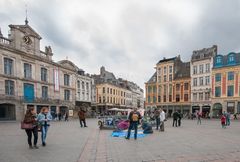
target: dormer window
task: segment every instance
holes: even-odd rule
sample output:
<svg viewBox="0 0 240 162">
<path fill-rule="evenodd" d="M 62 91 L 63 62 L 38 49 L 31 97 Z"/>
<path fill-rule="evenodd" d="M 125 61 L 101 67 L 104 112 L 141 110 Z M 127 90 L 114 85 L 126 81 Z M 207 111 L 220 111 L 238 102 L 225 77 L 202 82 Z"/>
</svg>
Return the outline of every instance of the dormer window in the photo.
<svg viewBox="0 0 240 162">
<path fill-rule="evenodd" d="M 222 64 L 222 56 L 216 56 L 215 65 L 216 66 L 221 66 Z"/>
<path fill-rule="evenodd" d="M 234 53 L 230 54 L 228 56 L 228 64 L 234 64 L 235 62 L 235 57 Z"/>
</svg>

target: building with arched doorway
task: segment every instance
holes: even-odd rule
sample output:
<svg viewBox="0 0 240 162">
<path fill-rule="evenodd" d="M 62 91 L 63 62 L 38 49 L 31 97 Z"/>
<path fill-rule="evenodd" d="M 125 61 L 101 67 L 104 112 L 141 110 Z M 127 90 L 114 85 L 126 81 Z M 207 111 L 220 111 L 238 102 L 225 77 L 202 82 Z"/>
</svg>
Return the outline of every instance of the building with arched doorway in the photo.
<svg viewBox="0 0 240 162">
<path fill-rule="evenodd" d="M 236 113 L 240 113 L 240 81 L 240 53 L 238 53 L 230 52 L 229 54 L 225 55 L 223 55 L 219 54 L 214 57 L 214 63 L 212 71 L 212 105 L 213 105 L 212 109 L 212 113 L 213 117 L 225 111 L 230 113 L 232 114 Z"/>
<path fill-rule="evenodd" d="M 46 46 L 44 51 L 40 50 L 40 43 L 41 37 L 26 21 L 24 25 L 9 25 L 10 31 L 7 38 L 0 33 L 0 120 L 20 120 L 23 118 L 25 111 L 28 107 L 34 107 L 38 113 L 42 107 L 50 107 L 52 114 L 58 113 L 63 105 L 66 109 L 75 109 L 75 76 L 76 74 L 74 68 L 71 64 L 65 64 L 57 63 L 52 60 L 53 53 L 50 46 Z"/>
</svg>

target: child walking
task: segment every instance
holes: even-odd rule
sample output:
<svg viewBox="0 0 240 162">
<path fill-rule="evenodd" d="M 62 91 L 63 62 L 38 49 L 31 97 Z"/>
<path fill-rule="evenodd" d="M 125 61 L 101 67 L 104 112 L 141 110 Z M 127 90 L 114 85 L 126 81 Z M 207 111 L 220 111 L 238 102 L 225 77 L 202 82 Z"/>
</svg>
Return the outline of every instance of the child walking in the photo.
<svg viewBox="0 0 240 162">
<path fill-rule="evenodd" d="M 226 128 L 226 118 L 224 114 L 223 116 L 222 114 L 221 119 L 222 128 Z"/>
</svg>

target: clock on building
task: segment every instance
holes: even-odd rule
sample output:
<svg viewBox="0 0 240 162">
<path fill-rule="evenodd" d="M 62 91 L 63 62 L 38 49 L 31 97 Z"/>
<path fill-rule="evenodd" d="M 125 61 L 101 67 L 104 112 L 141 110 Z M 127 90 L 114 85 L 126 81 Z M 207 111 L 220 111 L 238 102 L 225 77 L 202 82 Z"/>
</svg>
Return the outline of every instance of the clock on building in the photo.
<svg viewBox="0 0 240 162">
<path fill-rule="evenodd" d="M 28 36 L 24 36 L 23 38 L 24 42 L 28 45 L 30 45 L 32 42 L 31 38 Z"/>
</svg>

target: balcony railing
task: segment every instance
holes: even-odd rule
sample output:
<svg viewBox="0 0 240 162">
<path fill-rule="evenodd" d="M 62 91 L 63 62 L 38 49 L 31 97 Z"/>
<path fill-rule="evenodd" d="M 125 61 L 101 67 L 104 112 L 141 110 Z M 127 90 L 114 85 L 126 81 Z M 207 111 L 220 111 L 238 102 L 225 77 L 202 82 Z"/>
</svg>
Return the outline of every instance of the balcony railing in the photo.
<svg viewBox="0 0 240 162">
<path fill-rule="evenodd" d="M 0 37 L 0 44 L 6 45 L 10 45 L 11 41 L 9 39 L 2 37 Z"/>
</svg>

